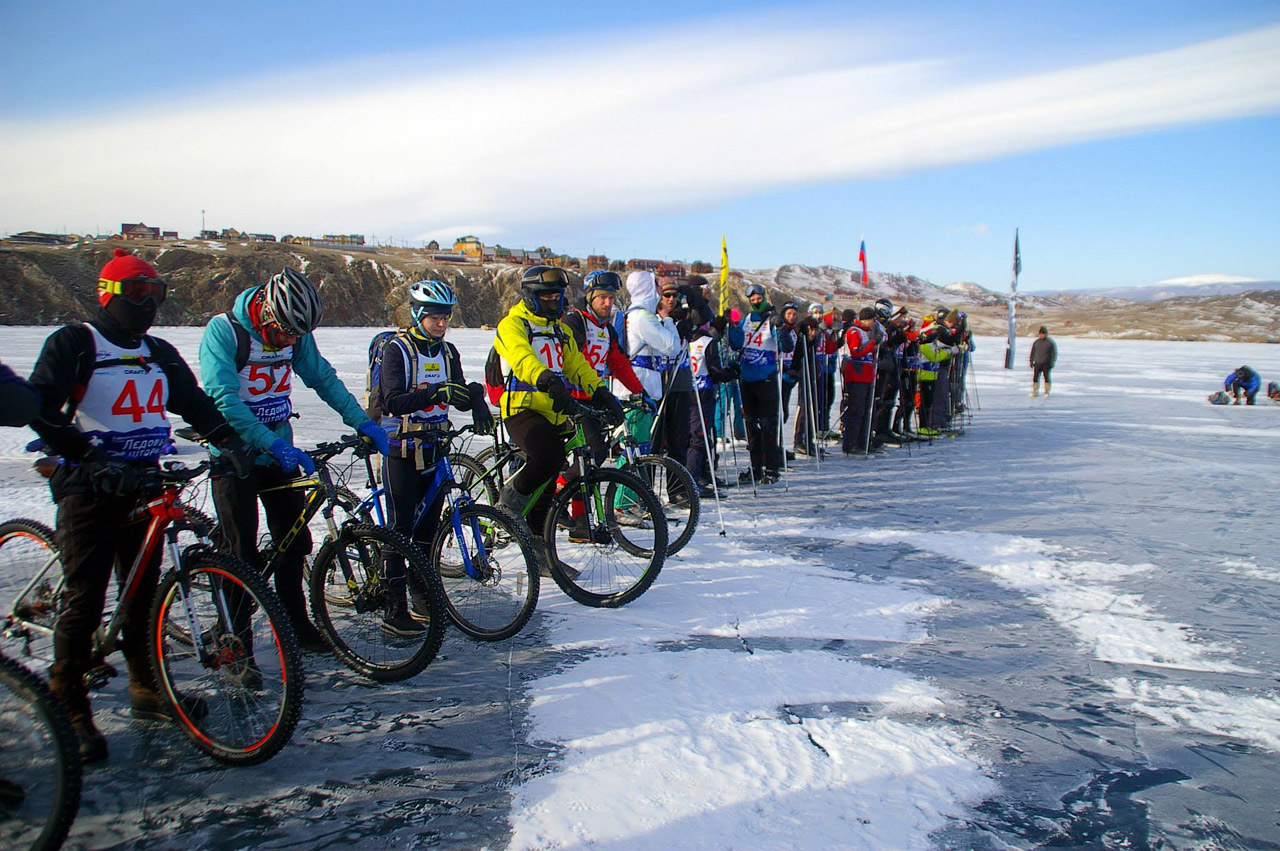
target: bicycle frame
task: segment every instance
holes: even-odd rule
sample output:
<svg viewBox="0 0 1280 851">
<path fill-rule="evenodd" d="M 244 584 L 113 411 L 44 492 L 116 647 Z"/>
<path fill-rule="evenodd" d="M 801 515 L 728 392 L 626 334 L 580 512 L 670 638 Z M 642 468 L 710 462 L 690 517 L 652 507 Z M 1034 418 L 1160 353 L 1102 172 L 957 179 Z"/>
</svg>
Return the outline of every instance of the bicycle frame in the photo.
<svg viewBox="0 0 1280 851">
<path fill-rule="evenodd" d="M 449 456 L 446 452 L 441 454 L 433 469 L 432 477 L 422 498 L 416 507 L 409 537 L 413 542 L 427 517 L 428 511 L 443 492 L 445 503 L 441 511 L 442 518 L 447 514 L 457 540 L 464 540 L 460 509 L 474 502 L 469 493 L 456 481 Z M 482 563 L 488 562 L 484 536 L 476 517 L 470 520 L 472 534 L 476 549 L 474 555 L 468 547 L 460 547 L 466 573 L 471 579 L 483 579 L 475 563 L 476 558 Z M 382 501 L 386 493 L 385 486 L 373 488 L 372 492 L 356 509 L 357 515 L 370 510 L 377 517 L 378 525 L 386 525 L 386 516 L 383 509 Z M 366 458 L 366 464 L 372 486 L 374 482 L 371 459 Z M 442 433 L 444 442 L 448 442 L 457 433 Z M 509 459 L 509 454 L 502 463 Z"/>
<path fill-rule="evenodd" d="M 309 476 L 298 478 L 281 485 L 262 489 L 259 494 L 284 492 L 290 490 L 301 490 L 307 492 L 303 508 L 297 519 L 280 541 L 273 541 L 270 556 L 263 561 L 262 572 L 264 579 L 273 575 L 283 554 L 291 548 L 301 533 L 319 512 L 324 517 L 328 535 L 336 539 L 339 529 L 334 519 L 335 487 L 325 461 L 321 460 L 316 466 L 316 472 Z"/>
</svg>

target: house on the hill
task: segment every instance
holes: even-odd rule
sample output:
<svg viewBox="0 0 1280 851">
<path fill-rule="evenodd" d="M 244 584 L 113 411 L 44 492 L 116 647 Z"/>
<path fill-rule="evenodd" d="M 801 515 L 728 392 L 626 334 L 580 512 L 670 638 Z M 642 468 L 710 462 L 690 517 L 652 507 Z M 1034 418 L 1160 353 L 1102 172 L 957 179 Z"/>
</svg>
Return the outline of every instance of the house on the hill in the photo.
<svg viewBox="0 0 1280 851">
<path fill-rule="evenodd" d="M 365 237 L 361 234 L 327 234 L 323 236 L 322 241 L 326 246 L 333 247 L 342 247 L 365 246 Z"/>
<path fill-rule="evenodd" d="M 626 267 L 628 271 L 638 271 L 636 270 L 656 272 L 662 264 L 663 261 L 634 258 L 632 258 L 627 261 Z"/>
<path fill-rule="evenodd" d="M 236 241 L 245 239 L 246 235 L 234 228 L 223 228 L 219 235 L 219 239 Z"/>
<path fill-rule="evenodd" d="M 656 276 L 661 277 L 667 277 L 675 279 L 682 279 L 687 277 L 687 272 L 683 263 L 675 262 L 664 262 L 660 263 L 656 271 Z"/>
<path fill-rule="evenodd" d="M 604 255 L 588 255 L 586 259 L 586 271 L 605 270 L 609 268 L 609 259 Z"/>
<path fill-rule="evenodd" d="M 39 244 L 50 245 L 69 244 L 78 240 L 74 235 L 56 234 L 30 231 L 26 231 L 17 234 L 13 234 L 6 238 L 6 242 L 25 244 Z"/>
<path fill-rule="evenodd" d="M 251 233 L 247 235 L 252 241 L 259 242 L 271 242 L 273 243 L 278 242 L 276 236 L 272 234 L 258 233 Z"/>
<path fill-rule="evenodd" d="M 177 231 L 163 231 L 161 237 L 164 241 L 177 241 L 179 238 Z"/>
<path fill-rule="evenodd" d="M 436 252 L 440 251 L 440 243 L 436 240 L 431 240 L 424 246 L 424 250 L 430 252 Z"/>
<path fill-rule="evenodd" d="M 484 246 L 479 238 L 471 235 L 467 235 L 456 239 L 453 245 L 452 253 L 480 260 L 484 258 Z"/>
<path fill-rule="evenodd" d="M 138 223 L 122 223 L 120 234 L 121 238 L 126 240 L 145 239 L 161 239 L 161 234 L 160 229 L 147 226 L 140 222 Z"/>
<path fill-rule="evenodd" d="M 219 237 L 217 230 L 204 229 L 199 232 L 199 239 L 204 240 L 217 240 Z"/>
<path fill-rule="evenodd" d="M 313 238 L 309 236 L 288 235 L 288 234 L 280 238 L 280 243 L 284 244 L 305 245 L 309 246 L 313 244 Z"/>
</svg>

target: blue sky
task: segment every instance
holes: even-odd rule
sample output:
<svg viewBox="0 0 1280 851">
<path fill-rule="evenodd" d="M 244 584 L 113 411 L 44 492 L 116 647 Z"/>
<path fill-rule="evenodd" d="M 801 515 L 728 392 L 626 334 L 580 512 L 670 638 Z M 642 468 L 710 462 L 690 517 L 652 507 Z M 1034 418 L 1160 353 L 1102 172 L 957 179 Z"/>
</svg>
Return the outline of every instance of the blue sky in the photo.
<svg viewBox="0 0 1280 851">
<path fill-rule="evenodd" d="M 285 233 L 361 232 L 410 242 L 472 233 L 511 246 L 547 244 L 571 253 L 717 260 L 720 233 L 727 233 L 732 266 L 755 269 L 789 263 L 853 267 L 864 235 L 873 270 L 919 275 L 940 284 L 969 279 L 996 290 L 1007 286 L 1013 229 L 1022 228 L 1024 290 L 1136 285 L 1201 274 L 1280 280 L 1276 201 L 1280 194 L 1280 2 L 1118 2 L 1099 10 L 1064 2 L 1009 4 L 658 2 L 425 4 L 421 3 L 130 4 L 128 10 L 85 3 L 10 4 L 0 67 L 0 157 L 21 164 L 0 187 L 0 230 L 108 230 L 135 219 L 191 235 L 206 209 L 208 225 Z"/>
</svg>

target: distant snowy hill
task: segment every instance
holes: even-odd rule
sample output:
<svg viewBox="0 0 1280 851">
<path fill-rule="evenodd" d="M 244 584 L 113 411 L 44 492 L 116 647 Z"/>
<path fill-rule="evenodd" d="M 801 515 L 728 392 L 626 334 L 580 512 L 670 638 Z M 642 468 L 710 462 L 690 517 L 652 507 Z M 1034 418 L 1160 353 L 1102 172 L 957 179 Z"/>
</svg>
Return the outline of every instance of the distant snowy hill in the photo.
<svg viewBox="0 0 1280 851">
<path fill-rule="evenodd" d="M 1145 286 L 1063 291 L 1058 293 L 1040 293 L 1041 296 L 1088 296 L 1119 299 L 1134 302 L 1147 302 L 1178 298 L 1231 296 L 1253 291 L 1280 290 L 1280 281 L 1275 281 L 1235 278 L 1227 278 L 1223 276 L 1195 276 L 1186 278 L 1174 279 Z"/>
</svg>

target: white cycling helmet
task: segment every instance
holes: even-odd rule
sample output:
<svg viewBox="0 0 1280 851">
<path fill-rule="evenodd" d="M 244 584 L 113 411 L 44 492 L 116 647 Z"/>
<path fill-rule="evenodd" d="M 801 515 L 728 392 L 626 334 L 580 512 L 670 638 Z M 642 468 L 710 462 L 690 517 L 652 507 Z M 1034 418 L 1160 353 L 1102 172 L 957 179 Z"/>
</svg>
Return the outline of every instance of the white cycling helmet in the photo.
<svg viewBox="0 0 1280 851">
<path fill-rule="evenodd" d="M 262 315 L 264 321 L 278 325 L 287 333 L 301 336 L 309 333 L 319 326 L 323 316 L 323 307 L 320 295 L 314 284 L 302 273 L 287 267 L 280 273 L 273 276 L 264 287 Z"/>
</svg>

